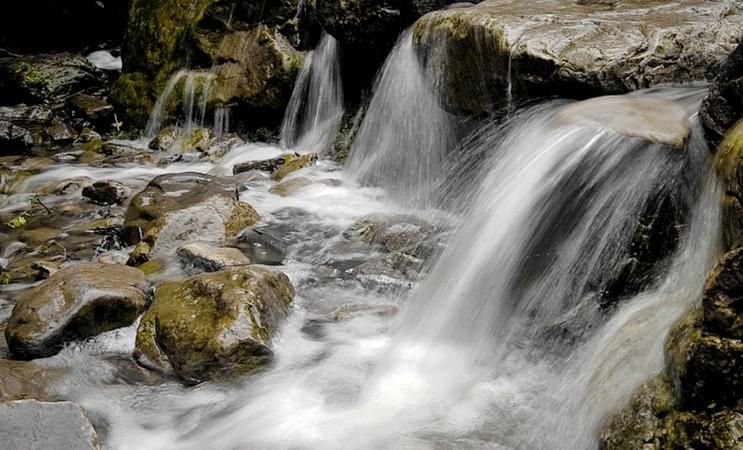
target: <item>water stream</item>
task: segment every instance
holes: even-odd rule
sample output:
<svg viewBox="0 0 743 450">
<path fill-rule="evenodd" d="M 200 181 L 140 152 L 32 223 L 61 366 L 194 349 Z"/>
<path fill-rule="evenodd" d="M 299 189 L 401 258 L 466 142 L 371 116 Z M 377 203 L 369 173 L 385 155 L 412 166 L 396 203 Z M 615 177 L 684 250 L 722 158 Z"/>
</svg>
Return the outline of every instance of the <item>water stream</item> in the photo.
<svg viewBox="0 0 743 450">
<path fill-rule="evenodd" d="M 717 253 L 720 187 L 709 169 L 708 153 L 693 115 L 705 90 L 698 88 L 666 88 L 643 91 L 622 99 L 658 102 L 682 112 L 681 129 L 688 131 L 683 148 L 623 131 L 621 126 L 588 124 L 559 115 L 570 102 L 554 101 L 517 111 L 506 121 L 485 122 L 470 138 L 459 141 L 458 124 L 428 88 L 406 32 L 382 69 L 347 167 L 324 160 L 297 173 L 313 183 L 285 198 L 269 192 L 274 181 L 255 178 L 239 196 L 262 213 L 261 225 L 284 240 L 288 256 L 280 269 L 288 274 L 298 293 L 292 311 L 275 344 L 276 361 L 267 371 L 236 382 L 185 387 L 173 380 L 152 385 L 123 380 L 109 358 L 132 355 L 137 324 L 71 346 L 40 364 L 70 368 L 54 387 L 59 395 L 81 404 L 101 428 L 106 449 L 495 449 L 587 450 L 595 448 L 601 422 L 628 399 L 634 387 L 663 368 L 662 343 L 672 323 L 700 298 L 704 277 Z M 372 214 L 412 215 L 436 222 L 445 250 L 402 288 L 358 281 L 348 267 L 380 256 L 375 248 L 348 248 L 343 232 L 355 221 Z M 284 146 L 315 151 L 326 147 L 336 132 L 342 108 L 335 42 L 324 36 L 296 87 L 309 90 L 286 113 Z M 236 163 L 282 155 L 283 146 L 254 143 L 235 148 L 218 161 L 117 167 L 59 166 L 28 178 L 21 191 L 30 192 L 51 181 L 83 176 L 93 180 L 115 178 L 136 190 L 161 173 L 193 171 L 229 177 Z M 644 215 L 670 204 L 683 216 L 677 245 L 645 275 L 641 287 L 606 300 L 616 275 L 625 266 Z M 343 304 L 397 307 L 398 315 L 362 315 L 346 321 L 322 322 L 319 328 L 307 327 Z M 666 130 L 666 121 L 648 124 Z M 180 274 L 174 263 L 167 276 Z"/>
</svg>

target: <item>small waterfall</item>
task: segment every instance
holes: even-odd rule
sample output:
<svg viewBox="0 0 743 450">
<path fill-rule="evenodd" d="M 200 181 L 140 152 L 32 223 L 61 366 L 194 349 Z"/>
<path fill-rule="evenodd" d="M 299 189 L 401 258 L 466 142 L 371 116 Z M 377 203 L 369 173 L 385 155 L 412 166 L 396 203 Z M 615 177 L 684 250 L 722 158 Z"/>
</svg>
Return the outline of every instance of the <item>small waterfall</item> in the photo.
<svg viewBox="0 0 743 450">
<path fill-rule="evenodd" d="M 230 129 L 230 120 L 231 112 L 230 107 L 226 106 L 221 106 L 214 109 L 214 127 L 213 131 L 215 136 L 221 136 L 224 134 L 229 133 Z"/>
<path fill-rule="evenodd" d="M 299 151 L 323 153 L 328 149 L 339 128 L 343 113 L 343 94 L 341 80 L 338 42 L 325 32 L 314 50 L 307 55 L 301 72 L 295 84 L 290 102 L 287 108 L 281 130 L 281 141 L 282 147 Z"/>
<path fill-rule="evenodd" d="M 145 135 L 151 137 L 158 133 L 169 116 L 178 92 L 177 87 L 182 84 L 181 94 L 182 118 L 180 124 L 187 131 L 195 127 L 204 126 L 206 115 L 206 109 L 210 93 L 211 84 L 214 77 L 213 73 L 201 71 L 190 71 L 185 69 L 177 72 L 170 78 L 165 88 L 157 100 L 145 129 Z"/>
<path fill-rule="evenodd" d="M 346 168 L 352 177 L 361 184 L 381 186 L 398 200 L 407 204 L 420 205 L 427 203 L 447 174 L 447 154 L 456 144 L 456 125 L 454 117 L 442 109 L 436 96 L 425 81 L 426 73 L 420 65 L 413 46 L 411 31 L 407 31 L 402 34 L 382 69 L 375 84 L 374 94 L 361 127 L 352 148 Z"/>
</svg>

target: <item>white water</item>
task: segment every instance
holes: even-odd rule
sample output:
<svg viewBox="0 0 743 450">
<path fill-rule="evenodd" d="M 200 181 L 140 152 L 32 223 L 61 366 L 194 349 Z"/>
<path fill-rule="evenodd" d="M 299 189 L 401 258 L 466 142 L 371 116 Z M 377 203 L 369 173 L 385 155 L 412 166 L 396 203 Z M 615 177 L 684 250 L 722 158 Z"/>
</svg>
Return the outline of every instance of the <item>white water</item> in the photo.
<svg viewBox="0 0 743 450">
<path fill-rule="evenodd" d="M 312 152 L 322 154 L 328 150 L 339 128 L 343 113 L 343 91 L 341 82 L 339 46 L 336 40 L 328 34 L 323 34 L 316 48 L 306 56 L 303 68 L 295 84 L 291 99 L 286 111 L 281 130 L 281 146 L 303 153 Z"/>
<path fill-rule="evenodd" d="M 179 71 L 172 75 L 155 104 L 145 129 L 145 136 L 154 137 L 168 120 L 174 120 L 170 117 L 171 109 L 176 101 L 175 94 L 181 93 L 181 98 L 182 114 L 174 122 L 186 130 L 186 134 L 195 127 L 201 127 L 205 125 L 207 103 L 210 95 L 210 88 L 214 75 L 208 72 L 184 70 Z M 182 84 L 181 90 L 176 89 Z"/>
<path fill-rule="evenodd" d="M 420 205 L 431 203 L 436 190 L 448 174 L 447 155 L 456 143 L 456 119 L 440 107 L 437 97 L 429 88 L 413 47 L 411 31 L 404 32 L 384 65 L 375 83 L 374 94 L 363 122 L 351 150 L 346 170 L 358 183 L 383 187 L 397 200 L 410 205 Z"/>
</svg>

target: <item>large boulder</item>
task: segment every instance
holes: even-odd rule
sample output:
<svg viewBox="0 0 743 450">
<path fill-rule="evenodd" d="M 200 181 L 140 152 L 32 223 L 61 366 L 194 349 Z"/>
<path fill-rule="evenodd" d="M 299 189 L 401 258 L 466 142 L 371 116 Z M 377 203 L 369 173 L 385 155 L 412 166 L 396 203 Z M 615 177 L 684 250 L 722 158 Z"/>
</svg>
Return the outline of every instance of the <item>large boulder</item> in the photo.
<svg viewBox="0 0 743 450">
<path fill-rule="evenodd" d="M 149 285 L 141 271 L 123 265 L 90 263 L 80 263 L 60 270 L 39 285 L 25 292 L 19 297 L 8 322 L 5 334 L 9 349 L 15 356 L 25 359 L 51 356 L 58 352 L 64 344 L 74 340 L 83 339 L 117 328 L 130 325 L 146 308 L 149 298 Z"/>
<path fill-rule="evenodd" d="M 131 4 L 127 31 L 122 49 L 123 73 L 112 89 L 112 98 L 124 114 L 127 126 L 140 127 L 144 125 L 156 100 L 173 75 L 188 65 L 197 74 L 204 72 L 204 80 L 209 78 L 209 108 L 227 103 L 250 115 L 252 127 L 278 121 L 291 95 L 293 83 L 302 65 L 302 55 L 292 47 L 289 40 L 298 29 L 307 26 L 296 19 L 297 0 L 285 0 L 265 3 L 207 0 L 196 0 L 184 8 L 179 0 L 133 0 Z M 180 99 L 186 77 L 174 87 L 174 98 Z M 177 109 L 178 100 L 163 106 L 169 110 Z"/>
<path fill-rule="evenodd" d="M 287 314 L 295 291 L 286 275 L 253 266 L 247 266 L 214 273 L 203 274 L 180 280 L 162 282 L 156 288 L 155 300 L 142 319 L 137 333 L 135 357 L 145 367 L 167 372 L 172 371 L 186 382 L 193 382 L 230 377 L 255 371 L 270 361 L 272 353 L 270 343 Z"/>
<path fill-rule="evenodd" d="M 42 450 L 54 448 L 72 450 L 92 450 L 100 448 L 98 435 L 81 407 L 75 403 L 67 402 L 44 402 L 36 400 L 18 400 L 4 403 L 0 403 L 0 435 L 4 448 L 13 449 Z"/>
<path fill-rule="evenodd" d="M 124 226 L 125 239 L 132 244 L 137 244 L 129 262 L 133 264 L 140 264 L 157 255 L 173 255 L 178 248 L 192 242 L 200 242 L 220 244 L 226 239 L 235 237 L 244 229 L 257 223 L 260 217 L 251 206 L 237 199 L 237 185 L 227 180 L 203 174 L 186 172 L 182 173 L 161 175 L 152 180 L 144 190 L 132 198 Z"/>
<path fill-rule="evenodd" d="M 717 144 L 722 138 L 726 130 L 732 127 L 743 115 L 743 41 L 728 58 L 711 85 L 707 95 L 702 104 L 700 111 L 700 118 L 707 137 L 711 144 Z"/>
<path fill-rule="evenodd" d="M 526 2 L 514 0 L 487 0 L 475 6 L 439 11 L 426 15 L 415 24 L 414 41 L 419 57 L 435 76 L 430 80 L 441 93 L 448 108 L 459 113 L 481 113 L 495 110 L 508 99 L 507 91 L 517 94 L 585 97 L 600 94 L 617 94 L 663 83 L 674 83 L 712 79 L 727 55 L 738 43 L 743 25 L 743 6 L 735 0 L 712 2 L 701 0 L 659 1 L 651 3 L 639 0 L 627 0 L 608 5 L 597 2 Z"/>
</svg>

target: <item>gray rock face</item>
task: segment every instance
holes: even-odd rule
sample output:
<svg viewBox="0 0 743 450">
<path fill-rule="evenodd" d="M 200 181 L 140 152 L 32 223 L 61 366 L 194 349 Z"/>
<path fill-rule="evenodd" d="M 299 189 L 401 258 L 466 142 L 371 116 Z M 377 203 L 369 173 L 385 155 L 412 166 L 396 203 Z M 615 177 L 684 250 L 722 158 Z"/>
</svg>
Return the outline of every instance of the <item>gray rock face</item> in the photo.
<svg viewBox="0 0 743 450">
<path fill-rule="evenodd" d="M 95 203 L 103 204 L 107 205 L 112 204 L 120 204 L 130 195 L 130 189 L 123 184 L 113 180 L 94 182 L 91 186 L 86 186 L 82 191 L 82 195 Z"/>
<path fill-rule="evenodd" d="M 145 308 L 148 302 L 149 284 L 140 270 L 121 265 L 89 263 L 80 263 L 63 269 L 50 276 L 46 281 L 27 291 L 19 297 L 5 331 L 5 335 L 10 351 L 19 358 L 27 359 L 50 356 L 58 352 L 65 343 L 78 339 L 82 339 L 117 328 L 130 325 Z"/>
<path fill-rule="evenodd" d="M 12 449 L 37 450 L 59 449 L 72 450 L 90 450 L 100 448 L 97 434 L 81 407 L 75 403 L 67 402 L 43 402 L 35 400 L 19 400 L 0 404 L 0 438 L 3 448 Z"/>
<path fill-rule="evenodd" d="M 16 126 L 9 122 L 5 121 L 0 121 L 0 154 L 5 154 L 11 152 L 22 152 L 32 145 L 33 140 L 29 131 L 23 128 Z"/>
<path fill-rule="evenodd" d="M 421 59 L 439 76 L 436 86 L 444 95 L 444 101 L 451 110 L 464 113 L 480 113 L 493 110 L 503 104 L 510 81 L 514 94 L 555 94 L 582 97 L 598 94 L 616 94 L 659 84 L 712 79 L 720 65 L 741 38 L 740 31 L 743 27 L 743 4 L 734 0 L 710 1 L 696 0 L 656 1 L 625 0 L 613 6 L 594 3 L 582 5 L 573 2 L 497 0 L 487 0 L 475 6 L 434 12 L 417 21 L 414 31 L 414 43 Z"/>
</svg>

